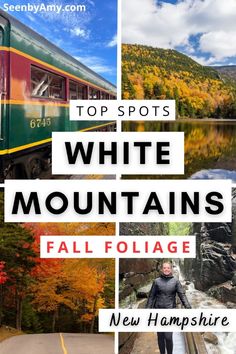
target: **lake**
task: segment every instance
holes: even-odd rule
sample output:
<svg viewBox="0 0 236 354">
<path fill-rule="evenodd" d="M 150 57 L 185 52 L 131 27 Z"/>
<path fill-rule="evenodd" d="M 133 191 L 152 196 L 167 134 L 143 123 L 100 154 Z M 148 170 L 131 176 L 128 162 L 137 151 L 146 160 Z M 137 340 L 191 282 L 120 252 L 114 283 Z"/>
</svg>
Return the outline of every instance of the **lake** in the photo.
<svg viewBox="0 0 236 354">
<path fill-rule="evenodd" d="M 217 179 L 228 178 L 236 181 L 236 121 L 210 120 L 181 120 L 183 121 L 151 122 L 123 122 L 123 131 L 137 131 L 141 132 L 148 131 L 153 132 L 157 131 L 178 132 L 184 131 L 185 135 L 185 175 L 165 176 L 137 176 L 140 178 L 155 178 L 181 179 L 185 178 L 204 179 Z M 130 178 L 129 176 L 125 176 L 125 178 Z"/>
</svg>

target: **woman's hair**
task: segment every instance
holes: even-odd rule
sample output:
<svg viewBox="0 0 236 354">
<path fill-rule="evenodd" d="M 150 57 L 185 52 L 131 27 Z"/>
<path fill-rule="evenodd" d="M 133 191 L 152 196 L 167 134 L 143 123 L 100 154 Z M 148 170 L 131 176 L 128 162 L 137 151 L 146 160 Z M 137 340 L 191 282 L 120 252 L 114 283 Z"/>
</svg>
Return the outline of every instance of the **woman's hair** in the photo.
<svg viewBox="0 0 236 354">
<path fill-rule="evenodd" d="M 172 270 L 173 266 L 171 261 L 163 261 L 161 266 L 161 270 L 163 268 L 164 264 L 169 264 Z"/>
</svg>

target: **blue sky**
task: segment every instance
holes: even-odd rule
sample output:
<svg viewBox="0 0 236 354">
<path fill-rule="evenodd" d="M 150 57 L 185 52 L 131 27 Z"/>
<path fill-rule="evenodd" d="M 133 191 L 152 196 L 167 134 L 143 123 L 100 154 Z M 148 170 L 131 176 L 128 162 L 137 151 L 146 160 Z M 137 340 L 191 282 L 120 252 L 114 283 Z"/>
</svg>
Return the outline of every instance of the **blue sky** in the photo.
<svg viewBox="0 0 236 354">
<path fill-rule="evenodd" d="M 41 4 L 50 5 L 60 5 L 64 6 L 69 4 L 76 5 L 80 4 L 86 6 L 86 11 L 78 12 L 61 12 L 57 14 L 55 11 L 51 12 L 42 11 L 34 14 L 33 11 L 8 11 L 8 13 L 15 17 L 26 25 L 30 27 L 61 48 L 79 60 L 112 83 L 116 84 L 116 60 L 117 56 L 116 52 L 117 12 L 117 4 L 116 0 L 45 0 L 40 1 L 38 0 L 33 1 L 25 0 L 15 0 L 7 1 L 1 2 L 1 8 L 6 3 L 13 5 L 25 5 L 28 3 L 36 6 Z"/>
<path fill-rule="evenodd" d="M 191 57 L 202 65 L 236 65 L 236 0 L 149 0 L 124 0 L 122 14 L 123 19 L 122 28 L 122 41 L 125 43 L 135 43 L 149 45 L 156 47 L 176 49 Z"/>
</svg>

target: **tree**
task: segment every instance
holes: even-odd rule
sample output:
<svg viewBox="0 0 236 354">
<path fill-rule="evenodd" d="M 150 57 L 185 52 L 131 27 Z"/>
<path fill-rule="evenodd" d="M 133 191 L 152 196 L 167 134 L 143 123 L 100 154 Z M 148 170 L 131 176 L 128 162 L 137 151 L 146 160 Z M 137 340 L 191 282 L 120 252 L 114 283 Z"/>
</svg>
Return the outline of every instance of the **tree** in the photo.
<svg viewBox="0 0 236 354">
<path fill-rule="evenodd" d="M 172 222 L 168 224 L 169 228 L 169 235 L 178 235 L 180 236 L 189 235 L 190 231 L 191 223 L 190 223 L 185 222 L 177 223 Z"/>
<path fill-rule="evenodd" d="M 162 85 L 161 85 L 157 83 L 155 83 L 153 87 L 153 94 L 156 99 L 160 98 L 164 93 L 164 91 Z"/>
<path fill-rule="evenodd" d="M 7 279 L 7 275 L 5 271 L 4 270 L 5 262 L 1 261 L 0 262 L 0 285 L 5 283 Z"/>
<path fill-rule="evenodd" d="M 17 329 L 21 330 L 22 318 L 22 301 L 26 294 L 26 290 L 32 279 L 30 273 L 35 264 L 34 260 L 35 254 L 32 248 L 32 245 L 34 240 L 32 234 L 27 230 L 22 227 L 22 225 L 11 223 L 4 223 L 3 202 L 3 193 L 0 194 L 0 227 L 1 231 L 0 242 L 0 247 L 1 261 L 4 261 L 5 270 L 7 274 L 7 278 L 3 285 L 1 297 L 3 305 L 6 298 L 13 308 L 15 308 L 15 324 Z"/>
<path fill-rule="evenodd" d="M 92 260 L 84 259 L 45 259 L 35 258 L 36 264 L 31 273 L 34 278 L 34 282 L 30 287 L 30 292 L 32 296 L 32 305 L 38 313 L 43 313 L 51 315 L 51 331 L 55 331 L 58 323 L 63 321 L 60 316 L 64 309 L 70 310 L 73 314 L 77 314 L 78 323 L 83 324 L 88 327 L 91 332 L 95 331 L 95 322 L 98 313 L 98 309 L 107 306 L 113 307 L 114 303 L 114 261 L 109 259 L 96 259 Z M 39 249 L 40 235 L 46 235 L 55 234 L 59 235 L 98 234 L 106 234 L 110 235 L 114 234 L 114 224 L 110 223 L 89 223 L 87 228 L 86 224 L 74 223 L 40 223 L 38 224 L 26 224 L 25 227 L 29 228 L 34 235 L 34 242 L 35 252 L 38 253 Z"/>
<path fill-rule="evenodd" d="M 5 271 L 4 270 L 5 262 L 1 261 L 0 262 L 0 328 L 2 324 L 3 307 L 3 285 L 6 281 L 7 279 L 7 275 Z"/>
</svg>

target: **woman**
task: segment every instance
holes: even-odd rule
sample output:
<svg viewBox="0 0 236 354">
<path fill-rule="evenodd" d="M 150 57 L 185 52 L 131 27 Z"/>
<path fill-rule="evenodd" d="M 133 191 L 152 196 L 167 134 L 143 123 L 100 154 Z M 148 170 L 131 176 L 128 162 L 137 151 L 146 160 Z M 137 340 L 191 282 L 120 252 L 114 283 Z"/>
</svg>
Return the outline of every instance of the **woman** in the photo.
<svg viewBox="0 0 236 354">
<path fill-rule="evenodd" d="M 164 262 L 162 265 L 161 274 L 153 283 L 148 299 L 146 308 L 163 309 L 167 309 L 176 308 L 176 294 L 177 294 L 185 308 L 191 308 L 184 291 L 179 280 L 174 277 L 172 273 L 173 271 L 171 262 Z M 165 354 L 167 349 L 167 354 L 172 354 L 173 350 L 173 332 L 159 332 L 158 335 L 158 343 L 160 354 Z"/>
</svg>

